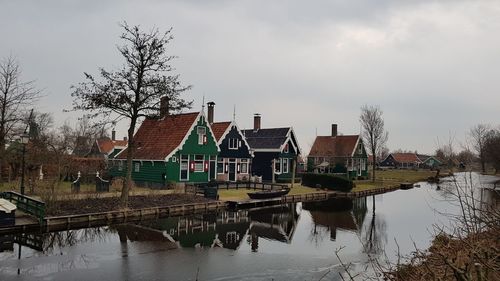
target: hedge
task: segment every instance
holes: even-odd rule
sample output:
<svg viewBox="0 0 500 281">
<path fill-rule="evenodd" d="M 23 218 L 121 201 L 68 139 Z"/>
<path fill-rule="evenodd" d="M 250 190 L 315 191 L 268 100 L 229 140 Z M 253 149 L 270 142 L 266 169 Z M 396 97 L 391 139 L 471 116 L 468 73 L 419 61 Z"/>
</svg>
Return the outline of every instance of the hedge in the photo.
<svg viewBox="0 0 500 281">
<path fill-rule="evenodd" d="M 345 178 L 329 174 L 324 174 L 306 173 L 302 175 L 302 185 L 315 188 L 317 187 L 324 188 L 331 190 L 347 192 L 351 191 L 354 186 L 354 184 L 352 181 Z"/>
</svg>

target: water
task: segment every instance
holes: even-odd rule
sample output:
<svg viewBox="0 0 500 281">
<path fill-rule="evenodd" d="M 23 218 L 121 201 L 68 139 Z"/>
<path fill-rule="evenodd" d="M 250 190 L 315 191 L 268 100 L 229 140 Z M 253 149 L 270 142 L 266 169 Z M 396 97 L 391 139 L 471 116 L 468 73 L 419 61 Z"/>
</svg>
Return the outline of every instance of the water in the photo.
<svg viewBox="0 0 500 281">
<path fill-rule="evenodd" d="M 336 255 L 336 250 L 343 264 L 353 263 L 351 271 L 370 275 L 371 267 L 366 254 L 382 259 L 395 260 L 398 247 L 402 254 L 409 254 L 415 247 L 428 248 L 435 226 L 448 226 L 451 220 L 442 213 L 458 214 L 458 208 L 452 193 L 455 184 L 441 184 L 439 191 L 436 185 L 422 183 L 420 188 L 397 191 L 377 196 L 352 200 L 331 200 L 327 202 L 295 204 L 258 210 L 231 212 L 162 219 L 155 221 L 25 236 L 23 242 L 19 236 L 1 237 L 0 270 L 0 280 L 266 280 L 330 280 L 341 280 L 339 273 L 346 274 Z M 498 205 L 499 194 L 487 189 L 477 188 L 477 194 L 489 205 Z M 494 178 L 480 178 L 486 187 Z M 359 279 L 364 279 L 367 275 L 360 275 Z"/>
</svg>

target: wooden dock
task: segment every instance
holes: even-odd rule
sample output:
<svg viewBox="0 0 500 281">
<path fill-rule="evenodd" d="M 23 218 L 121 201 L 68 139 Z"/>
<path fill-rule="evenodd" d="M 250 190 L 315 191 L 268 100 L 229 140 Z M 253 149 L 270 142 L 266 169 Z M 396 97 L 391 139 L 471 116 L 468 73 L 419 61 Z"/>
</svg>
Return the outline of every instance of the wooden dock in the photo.
<svg viewBox="0 0 500 281">
<path fill-rule="evenodd" d="M 121 210 L 98 213 L 93 213 L 52 217 L 45 217 L 42 224 L 35 220 L 26 220 L 20 221 L 13 226 L 5 227 L 0 227 L 0 235 L 5 234 L 24 232 L 32 232 L 36 231 L 43 232 L 47 232 L 80 228 L 86 228 L 106 225 L 140 221 L 161 218 L 171 216 L 179 216 L 193 214 L 203 213 L 220 210 L 226 208 L 226 203 L 219 201 L 178 205 L 128 210 Z"/>
</svg>

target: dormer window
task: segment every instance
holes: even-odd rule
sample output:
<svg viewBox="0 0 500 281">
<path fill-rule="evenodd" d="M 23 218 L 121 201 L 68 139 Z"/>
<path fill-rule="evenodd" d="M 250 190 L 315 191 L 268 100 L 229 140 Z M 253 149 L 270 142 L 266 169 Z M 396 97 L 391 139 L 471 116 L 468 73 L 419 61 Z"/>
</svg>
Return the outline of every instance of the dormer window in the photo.
<svg viewBox="0 0 500 281">
<path fill-rule="evenodd" d="M 200 126 L 197 127 L 198 140 L 198 144 L 201 145 L 206 144 L 206 127 Z"/>
</svg>

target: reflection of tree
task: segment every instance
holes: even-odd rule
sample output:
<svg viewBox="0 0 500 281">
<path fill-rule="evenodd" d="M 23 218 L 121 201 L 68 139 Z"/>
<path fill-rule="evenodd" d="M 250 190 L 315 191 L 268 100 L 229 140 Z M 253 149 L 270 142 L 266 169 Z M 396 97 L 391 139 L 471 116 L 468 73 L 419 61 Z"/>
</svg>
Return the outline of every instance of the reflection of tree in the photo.
<svg viewBox="0 0 500 281">
<path fill-rule="evenodd" d="M 52 251 L 56 248 L 62 249 L 61 248 L 76 245 L 74 244 L 90 241 L 102 241 L 106 238 L 107 233 L 104 228 L 87 228 L 89 229 L 70 230 L 66 231 L 54 232 L 45 234 L 43 238 L 43 249 L 46 251 Z"/>
<path fill-rule="evenodd" d="M 384 249 L 385 244 L 387 241 L 386 223 L 384 219 L 380 215 L 376 215 L 375 195 L 372 198 L 372 214 L 367 226 L 363 230 L 361 235 L 362 241 L 364 248 L 364 252 L 368 254 L 378 255 L 382 253 Z"/>
</svg>

